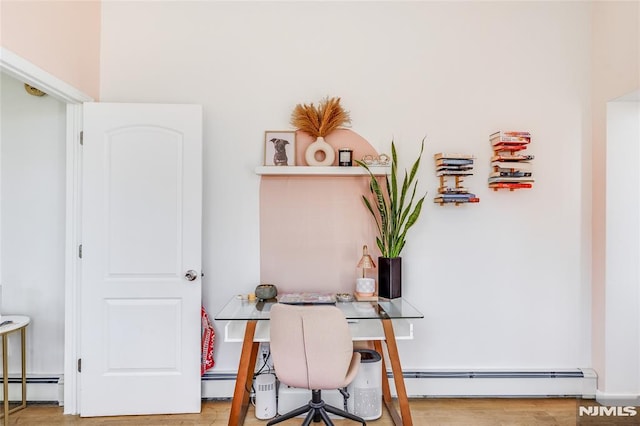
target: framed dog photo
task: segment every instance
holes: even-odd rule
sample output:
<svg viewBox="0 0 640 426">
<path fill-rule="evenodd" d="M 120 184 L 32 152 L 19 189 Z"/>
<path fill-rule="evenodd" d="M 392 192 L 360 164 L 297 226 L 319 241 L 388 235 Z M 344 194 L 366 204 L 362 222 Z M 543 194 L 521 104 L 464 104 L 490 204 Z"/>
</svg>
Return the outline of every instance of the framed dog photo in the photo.
<svg viewBox="0 0 640 426">
<path fill-rule="evenodd" d="M 264 163 L 265 166 L 295 166 L 296 131 L 265 131 L 264 152 L 265 152 Z"/>
</svg>

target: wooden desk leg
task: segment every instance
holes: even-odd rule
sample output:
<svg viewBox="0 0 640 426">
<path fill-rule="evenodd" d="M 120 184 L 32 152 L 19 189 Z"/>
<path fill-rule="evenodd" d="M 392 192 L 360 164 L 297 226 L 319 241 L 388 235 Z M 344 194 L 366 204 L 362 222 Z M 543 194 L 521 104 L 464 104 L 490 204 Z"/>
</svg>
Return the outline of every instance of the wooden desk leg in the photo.
<svg viewBox="0 0 640 426">
<path fill-rule="evenodd" d="M 390 361 L 394 378 L 395 385 L 402 418 L 402 426 L 413 426 L 412 419 L 407 395 L 397 347 L 391 319 L 387 318 L 382 320 L 382 323 Z"/>
<path fill-rule="evenodd" d="M 26 403 L 26 372 L 26 327 L 21 328 L 21 361 L 22 383 L 22 400 L 19 409 L 25 408 L 27 404 Z"/>
<path fill-rule="evenodd" d="M 230 426 L 243 425 L 249 403 L 249 390 L 252 386 L 253 376 L 259 345 L 259 343 L 253 341 L 257 322 L 256 320 L 247 321 L 238 370 L 236 382 L 228 424 Z"/>
<path fill-rule="evenodd" d="M 373 341 L 375 350 L 381 355 L 382 383 L 382 389 L 383 401 L 395 426 L 402 426 L 402 420 L 394 405 L 393 404 L 393 400 L 391 396 L 389 383 L 383 349 L 382 344 L 380 340 Z"/>
<path fill-rule="evenodd" d="M 2 335 L 2 343 L 3 381 L 3 400 L 4 416 L 4 425 L 7 426 L 9 425 L 9 398 L 8 377 L 7 340 L 7 335 L 6 333 Z"/>
</svg>

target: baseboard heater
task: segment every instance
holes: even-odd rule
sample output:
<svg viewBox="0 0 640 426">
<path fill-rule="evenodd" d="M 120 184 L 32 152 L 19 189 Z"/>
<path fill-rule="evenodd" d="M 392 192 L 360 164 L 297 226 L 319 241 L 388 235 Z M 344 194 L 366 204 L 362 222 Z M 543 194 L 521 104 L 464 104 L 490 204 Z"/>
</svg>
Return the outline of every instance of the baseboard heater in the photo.
<svg viewBox="0 0 640 426">
<path fill-rule="evenodd" d="M 585 374 L 581 369 L 565 371 L 417 371 L 413 372 L 409 371 L 403 371 L 403 376 L 405 379 L 412 378 L 447 378 L 452 379 L 456 378 L 471 379 L 475 378 L 486 379 L 498 379 L 541 378 L 545 379 L 552 378 L 584 378 Z M 393 377 L 392 373 L 388 372 L 388 377 Z"/>
<path fill-rule="evenodd" d="M 27 398 L 27 402 L 44 402 L 59 403 L 62 398 L 61 376 L 27 376 L 26 380 Z M 22 381 L 21 377 L 8 377 L 9 389 L 9 401 L 19 401 L 21 398 L 21 385 Z M 4 399 L 2 388 L 0 385 L 0 399 Z M 2 378 L 0 378 L 1 383 Z"/>
<path fill-rule="evenodd" d="M 54 377 L 27 377 L 26 382 L 28 384 L 58 384 L 60 379 L 59 375 Z M 19 377 L 8 377 L 8 384 L 21 384 L 23 380 Z M 0 383 L 4 379 L 0 376 Z M 1 392 L 1 387 L 0 390 Z"/>
<path fill-rule="evenodd" d="M 577 369 L 541 370 L 487 370 L 473 371 L 451 370 L 434 370 L 412 371 L 403 372 L 408 395 L 413 396 L 460 397 L 570 397 L 595 398 L 597 386 L 597 376 L 592 369 Z M 392 387 L 394 382 L 390 380 Z"/>
<path fill-rule="evenodd" d="M 403 375 L 407 392 L 410 397 L 572 397 L 595 398 L 597 383 L 597 376 L 593 370 L 576 368 L 545 371 L 531 370 L 487 370 L 483 371 L 437 370 L 404 371 Z M 203 398 L 213 399 L 220 398 L 228 398 L 232 396 L 236 377 L 236 373 L 208 373 L 203 376 Z M 392 372 L 387 372 L 392 394 L 396 395 Z"/>
<path fill-rule="evenodd" d="M 584 370 L 578 369 L 565 371 L 403 371 L 403 376 L 405 379 L 424 378 L 487 378 L 500 379 L 512 378 L 586 378 Z M 207 373 L 202 376 L 202 381 L 215 380 L 213 381 L 236 380 L 236 373 Z M 394 378 L 392 372 L 388 371 L 386 376 L 390 379 Z"/>
<path fill-rule="evenodd" d="M 596 398 L 597 377 L 593 369 L 563 369 L 548 371 L 499 371 L 495 370 L 479 371 L 437 370 L 403 371 L 403 375 L 407 392 L 410 397 L 512 397 L 528 396 L 535 397 L 574 396 L 586 398 Z M 27 401 L 32 402 L 62 402 L 62 381 L 60 376 L 27 376 Z M 202 399 L 230 399 L 233 395 L 236 378 L 236 372 L 209 372 L 202 376 Z M 17 377 L 9 377 L 9 397 L 11 401 L 20 400 L 21 390 L 21 379 Z M 388 372 L 391 391 L 395 396 L 395 387 L 392 374 Z M 1 385 L 0 387 L 0 399 L 3 398 Z"/>
</svg>

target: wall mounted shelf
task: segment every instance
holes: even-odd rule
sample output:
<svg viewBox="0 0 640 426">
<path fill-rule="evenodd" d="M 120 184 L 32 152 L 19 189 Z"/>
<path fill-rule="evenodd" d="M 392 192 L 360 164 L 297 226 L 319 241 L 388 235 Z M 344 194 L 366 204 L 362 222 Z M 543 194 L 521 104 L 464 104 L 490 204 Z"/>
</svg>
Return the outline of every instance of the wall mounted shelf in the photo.
<svg viewBox="0 0 640 426">
<path fill-rule="evenodd" d="M 357 166 L 346 167 L 334 166 L 258 166 L 255 170 L 256 174 L 264 176 L 369 176 L 368 172 L 363 167 Z M 391 166 L 370 166 L 370 170 L 377 176 L 382 176 L 389 175 L 391 171 Z"/>
<path fill-rule="evenodd" d="M 474 194 L 470 193 L 468 189 L 463 186 L 463 181 L 465 177 L 474 175 L 472 171 L 475 156 L 466 154 L 456 154 L 438 153 L 433 156 L 436 164 L 436 175 L 439 179 L 439 184 L 438 193 L 434 199 L 434 202 L 442 205 L 453 205 L 457 206 L 468 203 L 479 203 L 479 198 Z M 451 184 L 453 179 L 453 187 Z"/>
<path fill-rule="evenodd" d="M 499 131 L 490 135 L 490 142 L 492 146 L 493 153 L 491 167 L 492 171 L 489 178 L 489 187 L 496 191 L 500 189 L 508 189 L 513 192 L 515 189 L 532 188 L 534 180 L 532 174 L 530 161 L 534 159 L 533 155 L 524 154 L 531 141 L 531 134 L 528 132 L 514 131 Z"/>
</svg>

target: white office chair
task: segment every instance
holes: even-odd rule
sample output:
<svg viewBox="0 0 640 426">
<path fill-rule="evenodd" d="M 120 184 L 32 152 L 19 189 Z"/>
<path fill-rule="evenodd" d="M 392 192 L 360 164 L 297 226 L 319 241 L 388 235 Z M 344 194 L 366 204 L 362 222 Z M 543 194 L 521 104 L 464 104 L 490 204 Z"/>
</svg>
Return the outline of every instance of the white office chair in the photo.
<svg viewBox="0 0 640 426">
<path fill-rule="evenodd" d="M 269 426 L 308 412 L 302 425 L 308 425 L 313 421 L 317 422 L 321 420 L 328 425 L 333 425 L 327 412 L 353 420 L 365 425 L 365 421 L 359 417 L 325 403 L 321 397 L 321 390 L 345 388 L 355 377 L 360 363 L 360 354 L 353 351 L 353 345 L 347 322 L 342 312 L 337 307 L 329 305 L 311 306 L 300 306 L 281 304 L 276 304 L 271 307 L 270 318 L 270 346 L 276 374 L 280 382 L 293 387 L 312 390 L 312 399 L 306 405 L 291 411 L 270 421 Z"/>
</svg>

